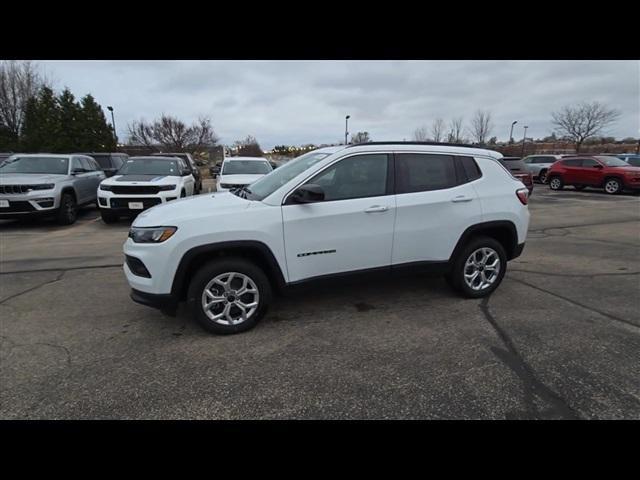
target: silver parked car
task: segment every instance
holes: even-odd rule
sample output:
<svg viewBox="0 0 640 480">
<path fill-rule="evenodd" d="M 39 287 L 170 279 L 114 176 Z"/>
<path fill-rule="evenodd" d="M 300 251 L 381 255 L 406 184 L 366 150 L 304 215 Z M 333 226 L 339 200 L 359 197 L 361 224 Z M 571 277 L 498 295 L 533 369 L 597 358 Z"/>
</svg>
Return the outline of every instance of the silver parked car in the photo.
<svg viewBox="0 0 640 480">
<path fill-rule="evenodd" d="M 558 155 L 547 154 L 543 155 L 530 155 L 524 158 L 523 161 L 527 170 L 532 174 L 533 178 L 543 184 L 547 182 L 547 171 L 551 165 L 565 156 L 566 155 Z"/>
<path fill-rule="evenodd" d="M 107 177 L 93 158 L 82 155 L 30 154 L 14 154 L 0 165 L 0 219 L 55 215 L 60 224 L 70 224 L 75 222 L 79 206 L 96 202 L 98 185 Z"/>
</svg>

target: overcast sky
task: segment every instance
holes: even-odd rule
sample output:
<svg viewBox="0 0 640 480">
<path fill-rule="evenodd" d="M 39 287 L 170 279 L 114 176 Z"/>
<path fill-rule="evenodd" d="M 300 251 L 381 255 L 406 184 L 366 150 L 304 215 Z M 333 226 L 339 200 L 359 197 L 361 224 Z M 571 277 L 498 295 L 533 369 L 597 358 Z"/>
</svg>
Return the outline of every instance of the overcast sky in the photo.
<svg viewBox="0 0 640 480">
<path fill-rule="evenodd" d="M 277 144 L 336 143 L 344 139 L 344 116 L 350 115 L 349 132 L 368 131 L 373 140 L 411 140 L 415 128 L 424 125 L 429 128 L 434 118 L 441 117 L 447 121 L 463 115 L 467 124 L 476 109 L 491 110 L 494 126 L 492 133 L 500 140 L 508 140 L 511 121 L 518 120 L 513 137 L 521 139 L 524 125 L 529 125 L 528 135 L 537 138 L 551 134 L 550 112 L 568 103 L 597 100 L 619 110 L 622 116 L 607 133 L 619 137 L 640 137 L 640 62 L 634 61 L 48 61 L 40 62 L 58 89 L 68 86 L 77 97 L 90 92 L 103 107 L 113 105 L 119 138 L 126 139 L 127 123 L 140 118 L 151 120 L 164 112 L 190 122 L 201 115 L 209 117 L 222 143 L 228 144 L 249 134 L 254 135 L 265 150 Z"/>
</svg>

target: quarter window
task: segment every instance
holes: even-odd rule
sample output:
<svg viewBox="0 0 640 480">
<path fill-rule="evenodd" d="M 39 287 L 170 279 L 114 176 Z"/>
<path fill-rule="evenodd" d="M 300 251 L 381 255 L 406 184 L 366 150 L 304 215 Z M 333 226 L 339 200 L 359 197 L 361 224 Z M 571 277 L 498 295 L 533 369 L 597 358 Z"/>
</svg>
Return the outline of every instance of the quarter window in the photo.
<svg viewBox="0 0 640 480">
<path fill-rule="evenodd" d="M 592 159 L 583 159 L 582 161 L 582 165 L 580 166 L 587 168 L 592 168 L 600 164 L 594 160 Z"/>
<path fill-rule="evenodd" d="M 439 155 L 402 153 L 395 156 L 396 174 L 396 193 L 400 194 L 406 193 L 444 189 L 457 185 L 454 161 L 454 157 L 446 155 Z"/>
<path fill-rule="evenodd" d="M 572 167 L 578 167 L 580 166 L 582 161 L 579 159 L 572 159 L 570 160 L 565 160 L 562 162 L 565 166 Z"/>
<path fill-rule="evenodd" d="M 464 172 L 466 176 L 466 181 L 469 182 L 476 180 L 482 176 L 481 172 L 475 160 L 471 157 L 458 157 L 461 164 Z"/>
<path fill-rule="evenodd" d="M 382 196 L 387 194 L 388 156 L 385 154 L 368 154 L 354 156 L 343 159 L 314 177 L 306 183 L 319 185 L 323 188 L 326 201 Z"/>
</svg>

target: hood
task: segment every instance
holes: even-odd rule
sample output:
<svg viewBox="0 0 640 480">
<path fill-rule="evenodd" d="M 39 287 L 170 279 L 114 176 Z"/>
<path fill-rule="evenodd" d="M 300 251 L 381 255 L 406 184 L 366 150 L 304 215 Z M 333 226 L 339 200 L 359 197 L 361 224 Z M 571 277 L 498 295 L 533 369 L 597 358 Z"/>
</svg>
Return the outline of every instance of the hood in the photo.
<svg viewBox="0 0 640 480">
<path fill-rule="evenodd" d="M 116 175 L 107 179 L 102 183 L 109 185 L 119 186 L 126 185 L 161 185 L 176 184 L 181 177 L 164 175 L 138 175 Z"/>
<path fill-rule="evenodd" d="M 240 185 L 248 185 L 256 181 L 264 176 L 266 174 L 234 174 L 230 175 L 219 175 L 220 183 Z"/>
<path fill-rule="evenodd" d="M 12 173 L 0 173 L 0 184 L 5 185 L 15 185 L 53 183 L 63 180 L 69 177 L 68 175 L 56 174 L 34 174 Z"/>
<path fill-rule="evenodd" d="M 252 202 L 241 198 L 229 192 L 217 192 L 212 194 L 205 194 L 183 198 L 152 207 L 138 215 L 132 225 L 137 227 L 152 226 L 179 226 L 182 221 L 204 218 L 210 220 L 212 216 L 237 212 L 241 211 L 249 207 Z"/>
</svg>

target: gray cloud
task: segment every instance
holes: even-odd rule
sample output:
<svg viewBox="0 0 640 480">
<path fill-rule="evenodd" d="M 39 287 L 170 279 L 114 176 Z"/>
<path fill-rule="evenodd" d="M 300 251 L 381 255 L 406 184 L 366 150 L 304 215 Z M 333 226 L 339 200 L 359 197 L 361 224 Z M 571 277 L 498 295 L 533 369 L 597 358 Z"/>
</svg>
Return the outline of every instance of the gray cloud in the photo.
<svg viewBox="0 0 640 480">
<path fill-rule="evenodd" d="M 351 114 L 350 132 L 367 130 L 375 140 L 411 139 L 414 129 L 422 125 L 429 127 L 434 118 L 441 117 L 447 121 L 462 115 L 467 121 L 477 108 L 487 109 L 492 112 L 495 126 L 492 134 L 501 139 L 507 138 L 511 121 L 519 120 L 514 136 L 522 135 L 521 125 L 529 125 L 528 134 L 535 137 L 547 136 L 551 131 L 550 113 L 561 106 L 572 102 L 597 100 L 621 111 L 621 119 L 607 132 L 617 137 L 640 136 L 640 62 L 634 61 L 47 61 L 42 63 L 47 73 L 55 78 L 58 89 L 68 85 L 77 97 L 91 92 L 103 106 L 114 105 L 119 136 L 125 138 L 127 123 L 140 118 L 152 119 L 164 112 L 191 121 L 202 115 L 210 117 L 216 131 L 225 144 L 250 134 L 256 136 L 263 147 L 269 148 L 276 144 L 331 143 L 343 139 L 344 115 Z"/>
</svg>

